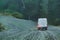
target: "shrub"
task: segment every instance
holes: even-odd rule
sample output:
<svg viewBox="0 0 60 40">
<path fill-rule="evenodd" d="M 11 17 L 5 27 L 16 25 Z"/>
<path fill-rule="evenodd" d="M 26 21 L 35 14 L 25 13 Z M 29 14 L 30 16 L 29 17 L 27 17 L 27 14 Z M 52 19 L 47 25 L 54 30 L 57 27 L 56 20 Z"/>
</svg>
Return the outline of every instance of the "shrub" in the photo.
<svg viewBox="0 0 60 40">
<path fill-rule="evenodd" d="M 58 17 L 56 20 L 55 18 L 54 25 L 56 26 L 60 25 L 60 19 Z"/>
<path fill-rule="evenodd" d="M 2 15 L 8 16 L 12 16 L 20 19 L 25 17 L 24 16 L 22 13 L 21 13 L 9 10 L 5 10 L 4 12 L 0 13 Z"/>
<path fill-rule="evenodd" d="M 0 23 L 0 31 L 1 31 L 5 30 L 4 26 L 2 26 L 4 25 Z"/>
<path fill-rule="evenodd" d="M 23 15 L 23 14 L 17 12 L 13 12 L 15 13 L 12 13 L 12 16 L 20 19 L 25 17 Z"/>
</svg>

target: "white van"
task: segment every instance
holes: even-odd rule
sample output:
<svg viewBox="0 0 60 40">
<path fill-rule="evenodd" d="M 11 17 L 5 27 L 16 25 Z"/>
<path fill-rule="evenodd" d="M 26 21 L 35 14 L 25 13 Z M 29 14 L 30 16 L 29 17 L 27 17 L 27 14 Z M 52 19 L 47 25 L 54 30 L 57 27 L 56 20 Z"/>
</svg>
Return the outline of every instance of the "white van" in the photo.
<svg viewBox="0 0 60 40">
<path fill-rule="evenodd" d="M 47 22 L 47 18 L 39 18 L 38 21 L 38 26 L 37 27 L 39 31 L 40 29 L 43 30 L 47 30 L 47 25 L 48 27 Z"/>
</svg>

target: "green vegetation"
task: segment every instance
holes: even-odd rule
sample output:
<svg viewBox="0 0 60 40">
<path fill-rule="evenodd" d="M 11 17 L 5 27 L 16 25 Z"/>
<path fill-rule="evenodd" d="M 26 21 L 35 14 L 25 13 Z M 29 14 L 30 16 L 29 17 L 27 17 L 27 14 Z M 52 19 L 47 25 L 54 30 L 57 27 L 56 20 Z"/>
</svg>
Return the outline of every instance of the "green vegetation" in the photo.
<svg viewBox="0 0 60 40">
<path fill-rule="evenodd" d="M 38 18 L 44 17 L 48 18 L 48 23 L 54 25 L 60 25 L 60 23 L 57 23 L 60 22 L 60 10 L 59 12 L 60 8 L 59 4 L 60 2 L 59 0 L 0 0 L 0 12 L 1 12 L 5 13 L 3 12 L 7 10 L 8 12 L 8 14 L 6 12 L 6 16 L 7 15 L 11 15 L 17 18 L 24 18 L 25 19 L 37 21 Z M 55 20 L 58 19 L 59 19 L 58 21 Z M 14 13 L 15 13 L 15 14 L 14 15 Z"/>
<path fill-rule="evenodd" d="M 21 13 L 9 10 L 5 10 L 5 11 L 0 13 L 0 15 L 11 16 L 21 19 L 25 18 L 23 17 L 25 16 Z"/>
<path fill-rule="evenodd" d="M 5 30 L 5 28 L 1 22 L 0 24 L 0 32 L 4 30 Z"/>
<path fill-rule="evenodd" d="M 60 0 L 49 0 L 48 9 L 48 20 L 50 24 L 55 25 L 60 25 L 60 5 L 59 7 L 60 3 Z"/>
</svg>

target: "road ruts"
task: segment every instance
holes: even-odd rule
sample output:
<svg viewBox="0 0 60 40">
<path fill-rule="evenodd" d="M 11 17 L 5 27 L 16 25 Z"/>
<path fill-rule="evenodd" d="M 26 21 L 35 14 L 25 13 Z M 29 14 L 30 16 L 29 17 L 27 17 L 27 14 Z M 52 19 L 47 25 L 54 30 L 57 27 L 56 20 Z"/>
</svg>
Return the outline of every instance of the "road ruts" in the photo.
<svg viewBox="0 0 60 40">
<path fill-rule="evenodd" d="M 42 31 L 35 29 L 36 27 L 36 23 L 32 21 L 25 20 L 21 19 L 19 19 L 9 16 L 0 16 L 0 22 L 6 26 L 8 27 L 6 28 L 10 28 L 9 29 L 2 32 L 0 32 L 0 40 L 60 40 L 60 27 L 51 26 L 51 25 L 48 26 L 48 30 Z"/>
</svg>

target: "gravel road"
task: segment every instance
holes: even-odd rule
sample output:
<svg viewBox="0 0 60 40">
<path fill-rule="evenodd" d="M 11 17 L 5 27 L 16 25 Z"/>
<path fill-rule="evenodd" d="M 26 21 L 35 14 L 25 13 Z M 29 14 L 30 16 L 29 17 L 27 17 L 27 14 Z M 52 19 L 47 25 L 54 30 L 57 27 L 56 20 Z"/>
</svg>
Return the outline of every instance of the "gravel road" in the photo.
<svg viewBox="0 0 60 40">
<path fill-rule="evenodd" d="M 36 25 L 35 22 L 21 19 L 17 19 L 13 17 L 9 16 L 8 17 L 6 16 L 0 16 L 0 23 L 2 23 L 5 27 L 6 25 L 6 29 L 8 29 L 2 32 L 0 32 L 0 40 L 60 40 L 60 27 L 53 26 L 49 25 L 48 28 L 48 30 L 42 31 L 36 29 Z"/>
</svg>

